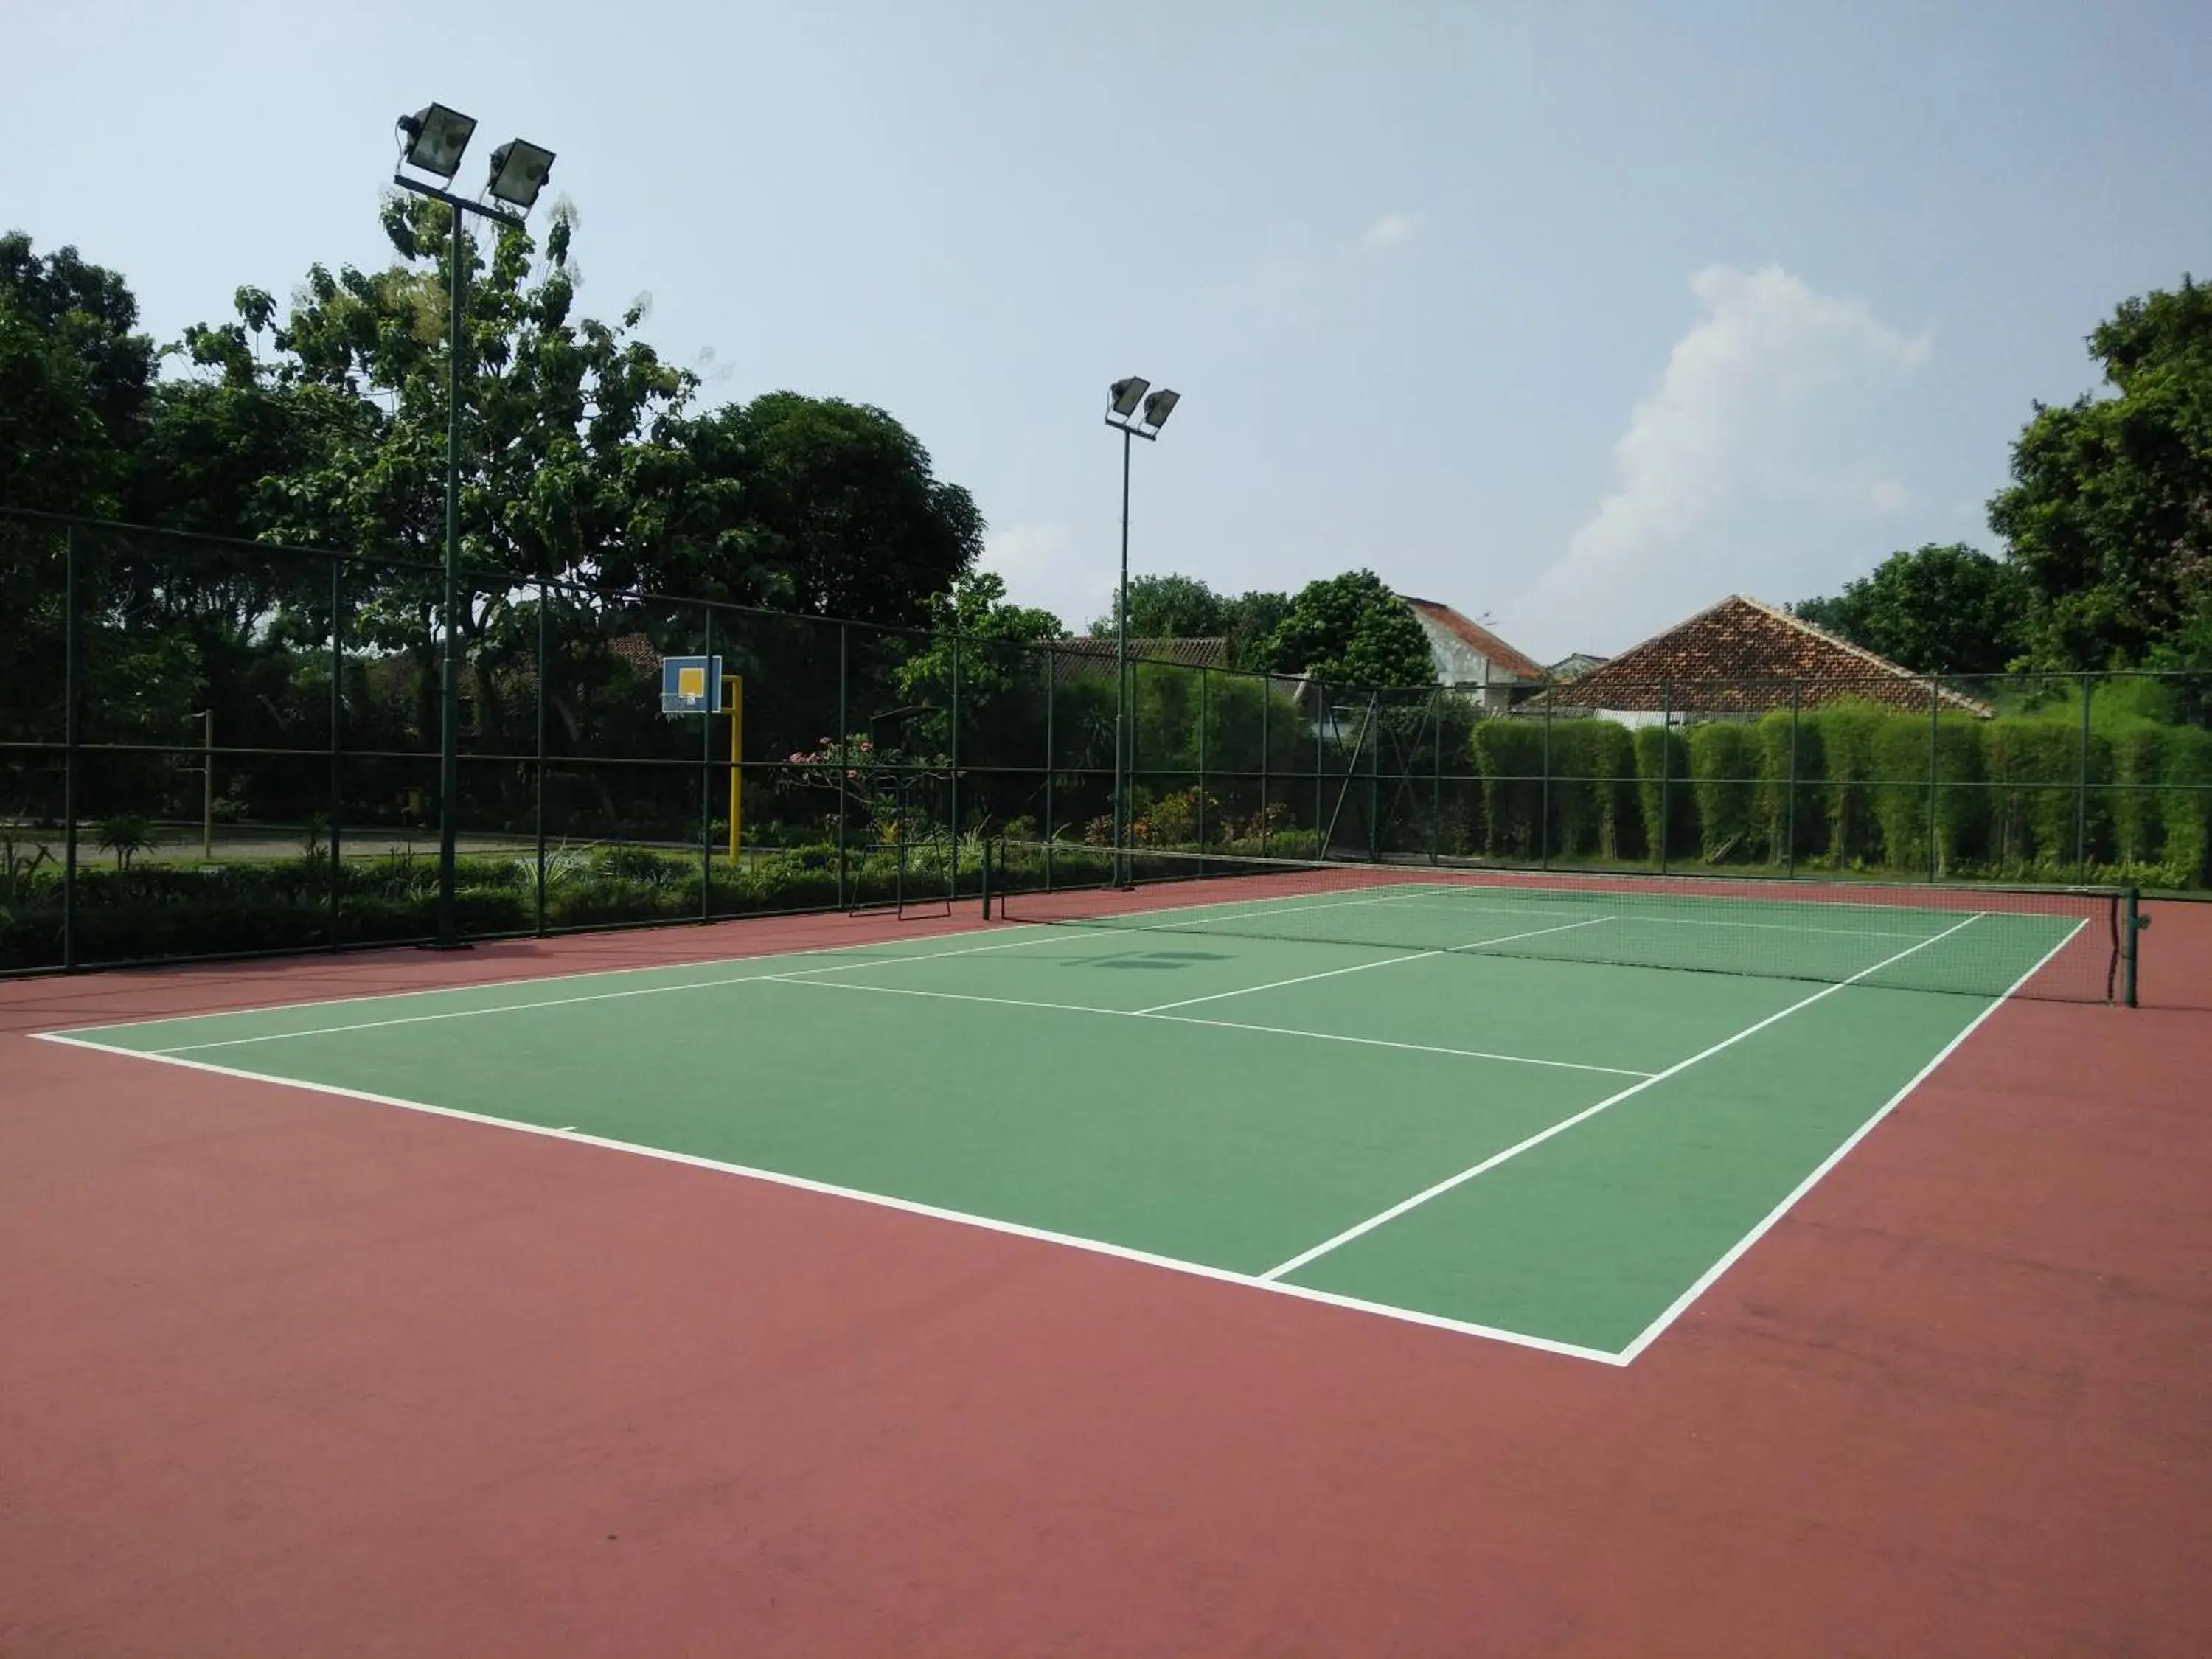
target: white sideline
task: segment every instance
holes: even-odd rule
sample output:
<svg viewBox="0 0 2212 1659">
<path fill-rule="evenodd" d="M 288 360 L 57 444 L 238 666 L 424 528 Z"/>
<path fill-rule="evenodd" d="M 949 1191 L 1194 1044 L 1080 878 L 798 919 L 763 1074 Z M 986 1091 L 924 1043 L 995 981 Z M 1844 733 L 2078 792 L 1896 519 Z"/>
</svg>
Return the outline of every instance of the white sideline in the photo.
<svg viewBox="0 0 2212 1659">
<path fill-rule="evenodd" d="M 543 1127 L 342 1086 L 272 1076 L 164 1054 L 114 1048 L 60 1032 L 41 1032 L 35 1038 L 104 1054 L 181 1067 L 257 1084 L 298 1090 L 427 1114 L 434 1116 L 716 1172 L 1040 1242 L 1408 1323 L 1617 1367 L 1624 1364 L 1618 1355 L 1599 1349 L 1301 1286 L 1274 1283 L 1253 1275 L 1108 1243 L 799 1176 L 564 1129 Z M 835 985 L 834 981 L 793 981 L 797 983 Z"/>
<path fill-rule="evenodd" d="M 1948 1042 L 1891 1097 L 1787 1194 L 1781 1201 L 1620 1352 L 1621 1364 L 1629 1364 L 1644 1351 L 1784 1217 L 1989 1018 L 2088 926 L 2085 918 Z"/>
<path fill-rule="evenodd" d="M 1957 933 L 1986 914 L 1977 912 L 1946 930 L 1781 1009 L 1698 1053 L 1592 1105 L 1336 1234 L 1260 1275 L 1273 1281 L 1303 1267 L 1407 1213 L 1501 1165 L 1658 1084 L 1680 1073 L 1803 1009 L 1911 955 Z"/>
</svg>

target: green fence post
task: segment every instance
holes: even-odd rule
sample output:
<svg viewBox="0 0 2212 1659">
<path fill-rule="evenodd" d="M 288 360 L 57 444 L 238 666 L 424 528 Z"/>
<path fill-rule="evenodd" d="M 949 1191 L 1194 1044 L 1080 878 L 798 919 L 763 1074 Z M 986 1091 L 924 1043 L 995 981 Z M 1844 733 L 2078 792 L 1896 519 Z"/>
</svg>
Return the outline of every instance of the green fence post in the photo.
<svg viewBox="0 0 2212 1659">
<path fill-rule="evenodd" d="M 1206 769 L 1207 760 L 1206 725 L 1208 708 L 1208 671 L 1202 663 L 1198 669 L 1199 681 L 1197 753 L 1198 789 L 1196 805 L 1197 846 L 1202 854 L 1207 845 L 1206 831 Z"/>
<path fill-rule="evenodd" d="M 1936 677 L 1931 674 L 1929 679 L 1929 694 L 1930 701 L 1930 723 L 1928 794 L 1928 878 L 1932 884 L 1939 879 L 1941 870 L 1937 828 L 1938 809 L 1940 687 Z"/>
<path fill-rule="evenodd" d="M 539 581 L 536 647 L 537 687 L 534 781 L 533 785 L 536 853 L 535 933 L 541 938 L 546 933 L 546 845 L 547 836 L 545 791 L 548 748 L 547 710 L 550 699 L 548 642 L 550 588 L 543 576 Z"/>
<path fill-rule="evenodd" d="M 1051 890 L 1053 842 L 1054 830 L 1054 771 L 1055 759 L 1056 656 L 1049 642 L 1043 647 L 1046 688 L 1045 731 L 1044 734 L 1045 769 L 1043 792 L 1043 884 L 1046 891 Z M 1000 868 L 1004 874 L 1003 850 Z"/>
<path fill-rule="evenodd" d="M 956 616 L 952 641 L 950 752 L 950 778 L 948 808 L 950 837 L 948 899 L 957 899 L 959 869 L 960 836 L 959 787 L 960 778 L 959 750 L 960 747 L 961 637 Z"/>
<path fill-rule="evenodd" d="M 79 578 L 76 526 L 72 521 L 64 527 L 64 701 L 63 967 L 66 972 L 78 966 L 77 907 L 77 826 L 80 763 L 79 662 Z"/>
<path fill-rule="evenodd" d="M 712 813 L 714 794 L 713 785 L 714 732 L 720 699 L 720 678 L 714 672 L 714 610 L 711 604 L 705 607 L 704 643 L 707 673 L 705 707 L 702 721 L 700 823 L 702 871 L 702 893 L 699 919 L 703 924 L 711 919 Z"/>
<path fill-rule="evenodd" d="M 2085 880 L 2087 855 L 2086 836 L 2091 734 L 2091 702 L 2093 692 L 2093 678 L 2086 673 L 2081 677 L 2080 688 L 2081 708 L 2077 775 L 2077 804 L 2075 878 L 2077 884 Z"/>
<path fill-rule="evenodd" d="M 1430 858 L 1432 867 L 1440 862 L 1441 819 L 1441 787 L 1443 741 L 1443 721 L 1444 693 L 1440 685 L 1431 691 L 1432 760 L 1432 793 L 1430 832 Z"/>
<path fill-rule="evenodd" d="M 1268 815 L 1270 787 L 1270 720 L 1273 677 L 1271 672 L 1261 674 L 1261 714 L 1260 803 L 1258 819 L 1260 853 L 1263 857 L 1271 851 Z"/>
<path fill-rule="evenodd" d="M 848 651 L 850 624 L 841 622 L 838 626 L 837 741 L 833 753 L 836 759 L 836 837 L 838 866 L 837 887 L 839 908 L 849 906 L 847 853 L 848 793 L 854 769 L 848 718 Z M 874 760 L 872 749 L 868 769 L 872 774 Z"/>
<path fill-rule="evenodd" d="M 329 713 L 329 801 L 330 862 L 329 927 L 331 949 L 338 949 L 342 937 L 340 887 L 342 871 L 342 745 L 343 714 L 342 690 L 343 664 L 343 556 L 333 553 L 331 562 L 331 687 Z"/>
<path fill-rule="evenodd" d="M 1802 704 L 1802 679 L 1793 678 L 1791 683 L 1790 728 L 1785 814 L 1785 874 L 1793 879 L 1796 873 L 1796 832 L 1797 799 L 1799 786 L 1799 739 Z"/>
<path fill-rule="evenodd" d="M 1659 847 L 1660 874 L 1668 874 L 1669 858 L 1669 839 L 1671 826 L 1671 680 L 1662 680 L 1662 768 Z"/>
<path fill-rule="evenodd" d="M 1549 868 L 1549 839 L 1552 761 L 1552 699 L 1546 698 L 1543 714 L 1541 736 L 1541 779 L 1540 793 L 1540 867 L 1547 872 Z"/>
<path fill-rule="evenodd" d="M 2139 890 L 2130 886 L 2124 893 L 2122 922 L 2124 960 L 2124 1005 L 2130 1008 L 2138 1006 L 2138 964 L 2141 932 L 2148 925 L 2148 919 L 2141 915 Z"/>
<path fill-rule="evenodd" d="M 1314 760 L 1316 857 L 1325 861 L 1328 854 L 1324 808 L 1325 786 L 1324 732 L 1329 712 L 1327 690 L 1316 682 Z"/>
</svg>

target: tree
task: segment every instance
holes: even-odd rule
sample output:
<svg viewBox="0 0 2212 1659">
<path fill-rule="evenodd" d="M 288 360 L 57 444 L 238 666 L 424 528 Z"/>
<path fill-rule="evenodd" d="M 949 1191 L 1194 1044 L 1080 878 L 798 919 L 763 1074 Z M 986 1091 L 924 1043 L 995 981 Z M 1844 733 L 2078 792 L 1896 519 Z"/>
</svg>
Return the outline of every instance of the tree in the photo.
<svg viewBox="0 0 2212 1659">
<path fill-rule="evenodd" d="M 2013 447 L 2013 484 L 1990 502 L 1990 526 L 2005 538 L 2034 596 L 2029 647 L 2038 667 L 2089 670 L 2190 658 L 2193 641 L 2212 638 L 2212 293 L 2185 276 L 2180 289 L 2126 301 L 2088 337 L 2090 355 L 2102 363 L 2112 396 L 2086 396 L 2063 409 L 2040 405 Z"/>
<path fill-rule="evenodd" d="M 1222 632 L 1226 635 L 1229 666 L 1244 670 L 1263 670 L 1267 667 L 1266 645 L 1273 633 L 1291 614 L 1292 602 L 1285 593 L 1253 590 L 1223 603 Z"/>
<path fill-rule="evenodd" d="M 1798 617 L 1917 672 L 2002 673 L 2026 646 L 2024 614 L 2030 593 L 2020 568 L 1960 543 L 1893 553 L 1870 574 L 1847 583 L 1838 596 L 1807 600 L 1791 607 Z"/>
<path fill-rule="evenodd" d="M 104 515 L 114 514 L 141 410 L 148 396 L 154 358 L 151 342 L 136 331 L 137 305 L 121 274 L 85 262 L 73 246 L 41 258 L 27 235 L 17 230 L 0 237 L 0 505 Z"/>
<path fill-rule="evenodd" d="M 1128 588 L 1129 631 L 1132 637 L 1151 639 L 1217 637 L 1225 633 L 1227 603 L 1200 579 L 1176 573 L 1132 577 Z M 1089 632 L 1095 637 L 1114 637 L 1116 630 L 1115 612 L 1092 621 Z"/>
<path fill-rule="evenodd" d="M 724 479 L 735 485 L 704 513 L 680 510 L 667 514 L 665 545 L 640 553 L 669 591 L 720 594 L 811 614 L 898 623 L 924 621 L 933 600 L 969 574 L 981 551 L 985 521 L 965 489 L 935 477 L 929 453 L 915 435 L 882 409 L 782 390 L 669 428 L 665 440 L 694 463 L 680 488 L 693 490 Z"/>
<path fill-rule="evenodd" d="M 1370 571 L 1358 570 L 1307 584 L 1291 600 L 1289 615 L 1272 631 L 1264 646 L 1266 666 L 1276 672 L 1310 675 L 1338 684 L 1366 687 L 1425 686 L 1434 683 L 1434 665 L 1426 636 L 1410 609 Z"/>
</svg>

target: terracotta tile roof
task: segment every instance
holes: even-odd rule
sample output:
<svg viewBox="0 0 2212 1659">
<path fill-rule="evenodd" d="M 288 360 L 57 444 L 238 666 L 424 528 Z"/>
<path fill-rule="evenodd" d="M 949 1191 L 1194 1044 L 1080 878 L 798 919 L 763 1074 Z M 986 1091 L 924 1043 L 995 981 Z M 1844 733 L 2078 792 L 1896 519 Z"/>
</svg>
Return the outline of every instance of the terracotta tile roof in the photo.
<svg viewBox="0 0 2212 1659">
<path fill-rule="evenodd" d="M 1131 638 L 1127 644 L 1129 659 L 1193 668 L 1220 668 L 1227 665 L 1228 643 L 1224 637 L 1205 636 L 1182 638 Z M 1068 665 L 1062 672 L 1091 672 L 1094 662 L 1109 671 L 1117 652 L 1114 637 L 1079 636 L 1049 642 L 1055 659 Z"/>
<path fill-rule="evenodd" d="M 1439 602 L 1400 594 L 1400 599 L 1419 616 L 1445 629 L 1486 658 L 1496 668 L 1521 680 L 1540 681 L 1545 678 L 1542 667 L 1488 629 L 1449 606 Z"/>
<path fill-rule="evenodd" d="M 1544 707 L 1648 713 L 1666 706 L 1689 714 L 1753 713 L 1791 706 L 1793 684 L 1804 707 L 1854 698 L 1908 710 L 1928 709 L 1928 680 L 1764 601 L 1734 595 L 1570 682 L 1558 684 L 1522 707 L 1534 712 Z M 1942 706 L 1985 718 L 1995 713 L 1990 706 L 1944 687 L 1939 688 Z"/>
</svg>

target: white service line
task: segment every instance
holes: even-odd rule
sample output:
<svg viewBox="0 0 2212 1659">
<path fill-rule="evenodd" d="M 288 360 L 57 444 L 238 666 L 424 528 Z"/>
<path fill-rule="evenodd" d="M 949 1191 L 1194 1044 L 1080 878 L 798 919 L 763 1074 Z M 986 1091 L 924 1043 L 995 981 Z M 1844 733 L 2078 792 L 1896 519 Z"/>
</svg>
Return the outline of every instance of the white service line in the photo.
<svg viewBox="0 0 2212 1659">
<path fill-rule="evenodd" d="M 1158 1014 L 1172 1010 L 1404 963 L 1475 951 L 1489 946 L 1584 927 L 1615 919 L 1610 916 L 1601 916 L 1474 942 L 1458 946 L 1436 948 L 1344 968 L 1326 970 L 1148 1007 L 1136 1012 L 1142 1014 Z"/>
<path fill-rule="evenodd" d="M 201 1042 L 137 1052 L 163 1056 L 296 1038 L 331 1035 L 412 1024 L 731 986 L 769 978 L 791 980 L 793 975 L 838 972 L 861 967 L 876 967 L 1022 947 L 1054 937 L 1048 929 L 1027 930 L 1020 939 L 908 956 L 872 957 L 815 968 L 791 969 L 787 974 L 749 973 L 673 984 L 650 986 L 479 1007 L 441 1011 L 383 1019 Z M 750 959 L 765 963 L 784 959 L 781 956 Z M 846 946 L 836 949 L 853 950 L 865 947 Z M 88 1030 L 129 1029 L 100 1027 Z"/>
<path fill-rule="evenodd" d="M 1653 1074 L 1638 1070 L 1488 1051 L 1481 1051 L 1143 1011 L 1132 1011 L 976 994 L 771 975 L 763 977 L 781 982 L 837 990 L 1151 1020 L 1508 1063 L 1646 1079 Z"/>
<path fill-rule="evenodd" d="M 1261 1275 L 1268 1280 L 1279 1279 L 1442 1195 L 1490 1171 L 1662 1082 L 1673 1078 L 1810 1006 L 1961 930 L 1986 914 L 1976 912 L 1942 933 L 1921 941 L 1770 1015 L 1723 1040 L 1585 1109 L 1338 1233 Z"/>
<path fill-rule="evenodd" d="M 1620 1352 L 1622 1364 L 1632 1362 L 1680 1317 L 1848 1154 L 1929 1077 L 1991 1016 L 2074 939 L 2088 922 L 2084 919 L 1949 1041 L 1914 1076 L 1788 1194 L 1774 1208 L 1698 1279 Z"/>
</svg>

